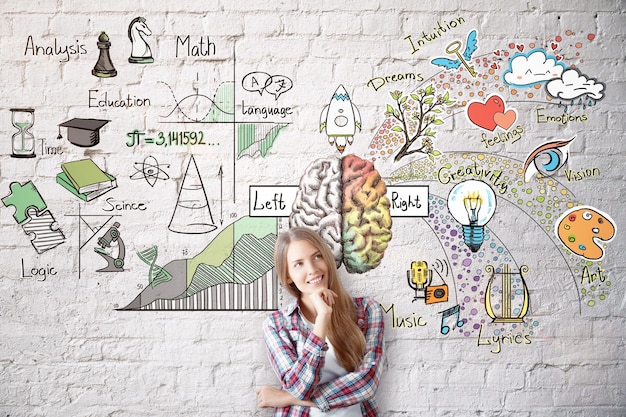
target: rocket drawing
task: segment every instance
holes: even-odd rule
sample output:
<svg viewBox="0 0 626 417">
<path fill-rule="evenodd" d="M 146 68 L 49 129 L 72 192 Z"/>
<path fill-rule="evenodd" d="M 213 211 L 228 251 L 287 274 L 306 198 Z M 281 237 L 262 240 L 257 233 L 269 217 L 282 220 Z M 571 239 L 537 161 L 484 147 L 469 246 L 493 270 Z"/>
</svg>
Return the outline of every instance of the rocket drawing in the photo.
<svg viewBox="0 0 626 417">
<path fill-rule="evenodd" d="M 357 107 L 352 103 L 348 94 L 343 85 L 339 85 L 333 95 L 329 104 L 323 108 L 320 118 L 320 133 L 325 129 L 331 147 L 333 143 L 342 154 L 347 144 L 352 144 L 354 135 L 357 128 L 361 130 L 361 117 Z"/>
</svg>

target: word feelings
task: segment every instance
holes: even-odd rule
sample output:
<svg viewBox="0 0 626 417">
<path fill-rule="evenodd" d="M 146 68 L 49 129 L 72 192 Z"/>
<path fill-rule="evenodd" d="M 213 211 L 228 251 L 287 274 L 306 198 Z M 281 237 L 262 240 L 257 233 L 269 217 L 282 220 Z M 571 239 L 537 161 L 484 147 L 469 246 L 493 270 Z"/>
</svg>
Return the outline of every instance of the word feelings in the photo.
<svg viewBox="0 0 626 417">
<path fill-rule="evenodd" d="M 147 134 L 136 129 L 126 134 L 129 139 L 126 143 L 126 147 L 132 147 L 140 144 L 142 140 L 146 144 L 152 144 L 165 147 L 172 146 L 216 145 L 220 143 L 208 143 L 204 141 L 204 131 L 171 131 L 166 133 L 162 132 L 158 132 L 156 137 L 145 137 Z"/>
</svg>

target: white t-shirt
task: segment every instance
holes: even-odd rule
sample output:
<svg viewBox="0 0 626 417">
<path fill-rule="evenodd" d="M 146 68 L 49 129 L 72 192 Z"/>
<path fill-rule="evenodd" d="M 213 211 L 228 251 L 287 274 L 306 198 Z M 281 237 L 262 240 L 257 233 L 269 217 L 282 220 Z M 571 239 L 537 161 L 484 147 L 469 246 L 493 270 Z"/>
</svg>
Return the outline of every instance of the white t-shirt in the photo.
<svg viewBox="0 0 626 417">
<path fill-rule="evenodd" d="M 321 375 L 320 384 L 328 382 L 340 376 L 346 375 L 349 372 L 339 364 L 335 353 L 334 348 L 330 342 L 327 339 L 328 349 L 325 355 L 325 363 Z M 362 417 L 360 404 L 355 404 L 348 407 L 334 409 L 324 414 L 319 408 L 311 407 L 310 412 L 310 417 Z M 302 318 L 311 329 L 314 326 L 302 316 Z"/>
</svg>

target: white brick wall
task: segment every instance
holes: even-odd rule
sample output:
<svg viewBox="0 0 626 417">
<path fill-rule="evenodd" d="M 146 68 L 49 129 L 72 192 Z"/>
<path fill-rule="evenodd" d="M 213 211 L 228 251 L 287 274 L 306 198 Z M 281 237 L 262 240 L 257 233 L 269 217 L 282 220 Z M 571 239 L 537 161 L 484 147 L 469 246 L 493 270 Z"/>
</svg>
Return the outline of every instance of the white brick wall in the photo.
<svg viewBox="0 0 626 417">
<path fill-rule="evenodd" d="M 460 110 L 446 119 L 434 142 L 440 152 L 483 152 L 523 161 L 529 152 L 543 142 L 577 135 L 570 158 L 571 169 L 600 168 L 601 176 L 568 183 L 562 171 L 557 178 L 579 202 L 602 210 L 616 220 L 618 235 L 607 246 L 602 263 L 589 262 L 592 273 L 600 264 L 610 280 L 605 299 L 591 307 L 581 300 L 581 272 L 570 269 L 569 255 L 555 247 L 548 233 L 499 195 L 499 211 L 491 232 L 506 244 L 516 262 L 530 266 L 531 314 L 518 326 L 490 324 L 481 300 L 466 304 L 478 310 L 473 322 L 447 336 L 440 334 L 441 311 L 476 295 L 460 292 L 462 280 L 449 276 L 451 301 L 440 306 L 414 302 L 405 276 L 412 260 L 441 258 L 441 243 L 423 219 L 394 219 L 393 238 L 380 267 L 361 276 L 340 271 L 350 293 L 371 295 L 402 317 L 420 317 L 421 327 L 401 327 L 386 313 L 387 361 L 377 396 L 383 416 L 529 416 L 616 417 L 626 415 L 625 294 L 623 181 L 626 150 L 624 143 L 624 49 L 626 18 L 622 1 L 565 1 L 496 2 L 355 0 L 339 2 L 197 1 L 90 2 L 44 1 L 4 2 L 0 19 L 0 198 L 10 194 L 9 183 L 33 180 L 66 237 L 64 245 L 38 255 L 13 217 L 13 208 L 0 208 L 0 417 L 128 416 L 133 417 L 205 416 L 269 416 L 272 412 L 256 408 L 255 386 L 278 383 L 269 366 L 262 341 L 261 322 L 269 312 L 201 311 L 120 312 L 113 308 L 132 300 L 146 283 L 147 267 L 135 253 L 156 243 L 159 249 L 158 265 L 196 255 L 215 236 L 173 234 L 167 228 L 191 153 L 195 156 L 219 230 L 248 211 L 248 185 L 297 185 L 307 166 L 317 158 L 339 155 L 319 131 L 319 115 L 339 84 L 344 85 L 363 116 L 362 129 L 346 152 L 366 158 L 371 139 L 382 124 L 390 90 L 408 91 L 428 82 L 441 70 L 428 63 L 453 40 L 464 40 L 471 29 L 477 29 L 481 57 L 497 49 L 508 50 L 509 43 L 546 45 L 559 34 L 569 54 L 563 61 L 605 84 L 606 98 L 584 111 L 589 117 L 585 123 L 537 124 L 534 111 L 546 101 L 501 93 L 516 110 L 526 133 L 518 143 L 483 148 L 480 133 Z M 234 159 L 231 125 L 167 124 L 162 119 L 172 108 L 172 94 L 160 81 L 167 82 L 180 98 L 193 92 L 194 79 L 203 94 L 212 95 L 220 82 L 233 79 L 233 47 L 236 51 L 236 110 L 245 105 L 291 107 L 295 110 L 267 157 Z M 82 215 L 116 215 L 127 249 L 124 273 L 96 273 L 104 261 L 93 253 L 96 237 L 80 252 L 78 209 Z M 118 177 L 118 189 L 92 202 L 80 203 L 54 182 L 61 163 L 88 156 Z M 35 107 L 34 135 L 49 147 L 59 146 L 63 154 L 42 154 L 39 140 L 36 159 L 11 159 L 11 107 Z M 220 146 L 188 147 L 126 146 L 127 133 L 135 129 L 155 135 L 158 131 L 203 130 L 208 141 Z M 65 139 L 57 140 L 58 124 L 73 117 L 110 119 L 95 148 L 75 148 Z M 148 39 L 156 62 L 150 65 L 129 65 L 128 23 L 136 16 L 144 16 L 153 33 Z M 240 79 L 251 70 L 284 75 L 293 80 L 293 88 L 278 98 L 243 91 Z M 167 167 L 170 179 L 151 189 L 144 181 L 130 181 L 135 165 L 151 154 Z M 101 80 L 90 74 L 98 56 L 96 41 L 102 29 L 112 38 L 111 56 L 119 76 Z M 128 95 L 151 99 L 151 106 L 143 108 L 89 108 L 89 90 L 96 89 L 114 99 Z M 24 54 L 28 35 L 40 46 L 84 44 L 88 53 L 60 63 L 61 57 Z M 192 43 L 207 35 L 216 45 L 216 57 L 175 57 L 176 38 L 190 36 Z M 466 21 L 412 54 L 406 35 L 416 41 L 439 23 L 460 17 Z M 366 84 L 371 78 L 411 72 L 423 74 L 424 83 L 390 82 L 377 92 Z M 500 328 L 503 335 L 532 332 L 529 343 L 488 343 Z M 107 196 L 118 202 L 143 202 L 148 210 L 107 212 Z M 384 178 L 418 157 L 375 162 Z M 596 36 L 580 48 L 569 47 L 566 31 Z M 220 225 L 218 168 L 224 169 L 223 202 L 224 225 Z M 430 186 L 430 192 L 444 198 L 452 185 L 415 181 Z M 56 272 L 45 277 L 31 274 L 32 268 Z M 497 92 L 491 80 L 486 81 L 485 95 Z M 481 340 L 476 326 L 485 318 Z"/>
</svg>

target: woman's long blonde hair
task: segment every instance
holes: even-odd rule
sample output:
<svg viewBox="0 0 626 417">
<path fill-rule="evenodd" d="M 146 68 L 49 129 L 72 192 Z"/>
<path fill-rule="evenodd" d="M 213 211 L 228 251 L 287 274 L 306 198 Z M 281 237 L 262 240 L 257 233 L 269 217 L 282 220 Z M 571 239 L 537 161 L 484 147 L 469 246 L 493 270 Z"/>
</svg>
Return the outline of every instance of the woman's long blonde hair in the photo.
<svg viewBox="0 0 626 417">
<path fill-rule="evenodd" d="M 328 245 L 314 230 L 304 227 L 294 227 L 280 234 L 275 245 L 274 257 L 277 273 L 282 284 L 294 297 L 300 299 L 301 294 L 293 282 L 289 284 L 287 252 L 289 245 L 294 241 L 307 241 L 319 250 L 328 268 L 328 276 L 329 288 L 337 294 L 331 317 L 331 321 L 328 332 L 328 339 L 333 346 L 339 363 L 350 372 L 355 370 L 362 361 L 365 350 L 365 337 L 358 325 L 356 308 L 352 298 L 346 291 L 339 280 L 335 261 L 332 253 Z"/>
</svg>

